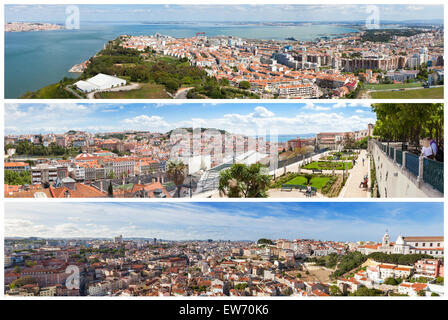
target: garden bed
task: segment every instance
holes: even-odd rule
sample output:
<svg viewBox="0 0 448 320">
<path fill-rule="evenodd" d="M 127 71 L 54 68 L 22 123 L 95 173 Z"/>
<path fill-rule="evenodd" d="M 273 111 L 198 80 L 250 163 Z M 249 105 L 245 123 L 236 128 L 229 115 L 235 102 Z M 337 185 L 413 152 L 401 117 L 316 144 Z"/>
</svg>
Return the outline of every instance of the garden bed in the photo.
<svg viewBox="0 0 448 320">
<path fill-rule="evenodd" d="M 308 164 L 302 167 L 304 169 L 308 169 L 313 170 L 311 169 L 326 170 L 333 170 L 333 168 L 336 170 L 345 170 L 346 165 L 348 169 L 351 169 L 353 165 L 352 162 L 341 162 L 321 161 L 315 161 L 313 162 Z"/>
</svg>

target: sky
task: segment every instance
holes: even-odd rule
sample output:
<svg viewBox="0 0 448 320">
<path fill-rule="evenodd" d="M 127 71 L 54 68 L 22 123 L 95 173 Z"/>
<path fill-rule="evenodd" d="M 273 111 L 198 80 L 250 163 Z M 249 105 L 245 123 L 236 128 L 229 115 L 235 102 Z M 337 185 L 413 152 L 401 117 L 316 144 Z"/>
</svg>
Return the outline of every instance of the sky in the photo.
<svg viewBox="0 0 448 320">
<path fill-rule="evenodd" d="M 333 22 L 340 21 L 364 21 L 369 15 L 366 5 L 266 5 L 167 5 L 79 5 L 81 22 L 93 22 L 112 21 L 116 22 L 163 21 L 329 21 Z M 67 5 L 17 5 L 5 5 L 5 21 L 65 22 L 65 12 Z M 408 20 L 424 20 L 443 19 L 443 7 L 439 5 L 398 5 L 377 5 L 381 20 L 403 21 Z"/>
<path fill-rule="evenodd" d="M 285 239 L 305 238 L 319 240 L 350 241 L 380 241 L 387 229 L 394 241 L 400 234 L 404 236 L 436 236 L 443 235 L 443 203 L 429 202 L 302 202 L 201 202 L 197 203 L 137 202 L 91 202 L 87 203 L 37 202 L 30 208 L 29 203 L 10 202 L 5 204 L 5 237 L 16 237 L 72 238 L 77 237 L 111 238 L 122 233 L 124 238 L 138 237 L 153 238 L 168 240 L 256 240 L 260 238 Z"/>
<path fill-rule="evenodd" d="M 164 133 L 172 129 L 183 127 L 197 127 L 223 129 L 235 134 L 244 134 L 250 136 L 268 134 L 313 134 L 321 132 L 342 132 L 367 129 L 368 123 L 375 123 L 376 115 L 372 111 L 369 103 L 361 101 L 355 102 L 320 103 L 315 102 L 301 103 L 165 103 L 140 104 L 67 103 L 31 104 L 5 104 L 5 134 L 28 134 L 63 133 L 69 130 L 77 130 L 93 132 L 104 132 L 130 130 L 141 130 Z"/>
</svg>

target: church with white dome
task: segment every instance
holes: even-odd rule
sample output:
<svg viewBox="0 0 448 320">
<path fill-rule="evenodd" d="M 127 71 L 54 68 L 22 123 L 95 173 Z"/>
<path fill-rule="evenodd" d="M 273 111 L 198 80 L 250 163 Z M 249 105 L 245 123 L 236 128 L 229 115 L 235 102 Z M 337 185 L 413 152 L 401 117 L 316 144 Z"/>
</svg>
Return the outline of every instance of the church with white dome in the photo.
<svg viewBox="0 0 448 320">
<path fill-rule="evenodd" d="M 381 243 L 373 244 L 367 244 L 358 246 L 357 251 L 367 255 L 374 252 L 382 252 L 388 254 L 427 254 L 436 257 L 443 257 L 444 253 L 444 236 L 414 236 L 404 237 L 400 234 L 395 242 L 391 242 L 389 233 L 386 230 Z"/>
<path fill-rule="evenodd" d="M 411 252 L 411 247 L 404 239 L 402 235 L 399 235 L 396 241 L 393 243 L 390 242 L 390 237 L 387 230 L 382 239 L 382 243 L 380 247 L 378 249 L 379 252 L 381 252 L 389 254 L 410 254 Z"/>
</svg>

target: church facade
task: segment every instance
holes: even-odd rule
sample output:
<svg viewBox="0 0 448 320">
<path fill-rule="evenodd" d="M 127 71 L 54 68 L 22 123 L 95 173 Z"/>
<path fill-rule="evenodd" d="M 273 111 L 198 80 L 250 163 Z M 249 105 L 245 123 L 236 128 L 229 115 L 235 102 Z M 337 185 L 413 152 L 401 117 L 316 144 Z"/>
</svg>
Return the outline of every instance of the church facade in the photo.
<svg viewBox="0 0 448 320">
<path fill-rule="evenodd" d="M 358 246 L 357 251 L 367 255 L 374 252 L 382 252 L 388 254 L 427 254 L 437 258 L 443 257 L 444 253 L 444 236 L 414 236 L 404 237 L 400 234 L 395 242 L 390 242 L 390 236 L 387 231 L 382 238 L 382 242 L 377 244 L 369 244 Z"/>
</svg>

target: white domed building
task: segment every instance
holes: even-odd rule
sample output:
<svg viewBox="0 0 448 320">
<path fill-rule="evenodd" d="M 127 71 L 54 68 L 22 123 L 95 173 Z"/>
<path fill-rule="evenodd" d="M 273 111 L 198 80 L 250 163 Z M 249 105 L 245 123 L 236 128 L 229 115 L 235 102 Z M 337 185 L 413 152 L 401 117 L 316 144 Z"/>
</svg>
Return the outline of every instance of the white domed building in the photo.
<svg viewBox="0 0 448 320">
<path fill-rule="evenodd" d="M 410 247 L 406 242 L 402 236 L 403 235 L 399 235 L 393 247 L 393 253 L 396 254 L 409 254 L 410 252 Z"/>
<path fill-rule="evenodd" d="M 382 240 L 381 244 L 373 245 L 369 245 L 368 251 L 363 245 L 356 249 L 364 254 L 368 254 L 374 252 L 381 252 L 389 254 L 427 254 L 436 257 L 443 257 L 444 253 L 444 236 L 412 236 L 404 237 L 400 234 L 395 242 L 390 242 L 390 236 L 386 230 Z"/>
</svg>

